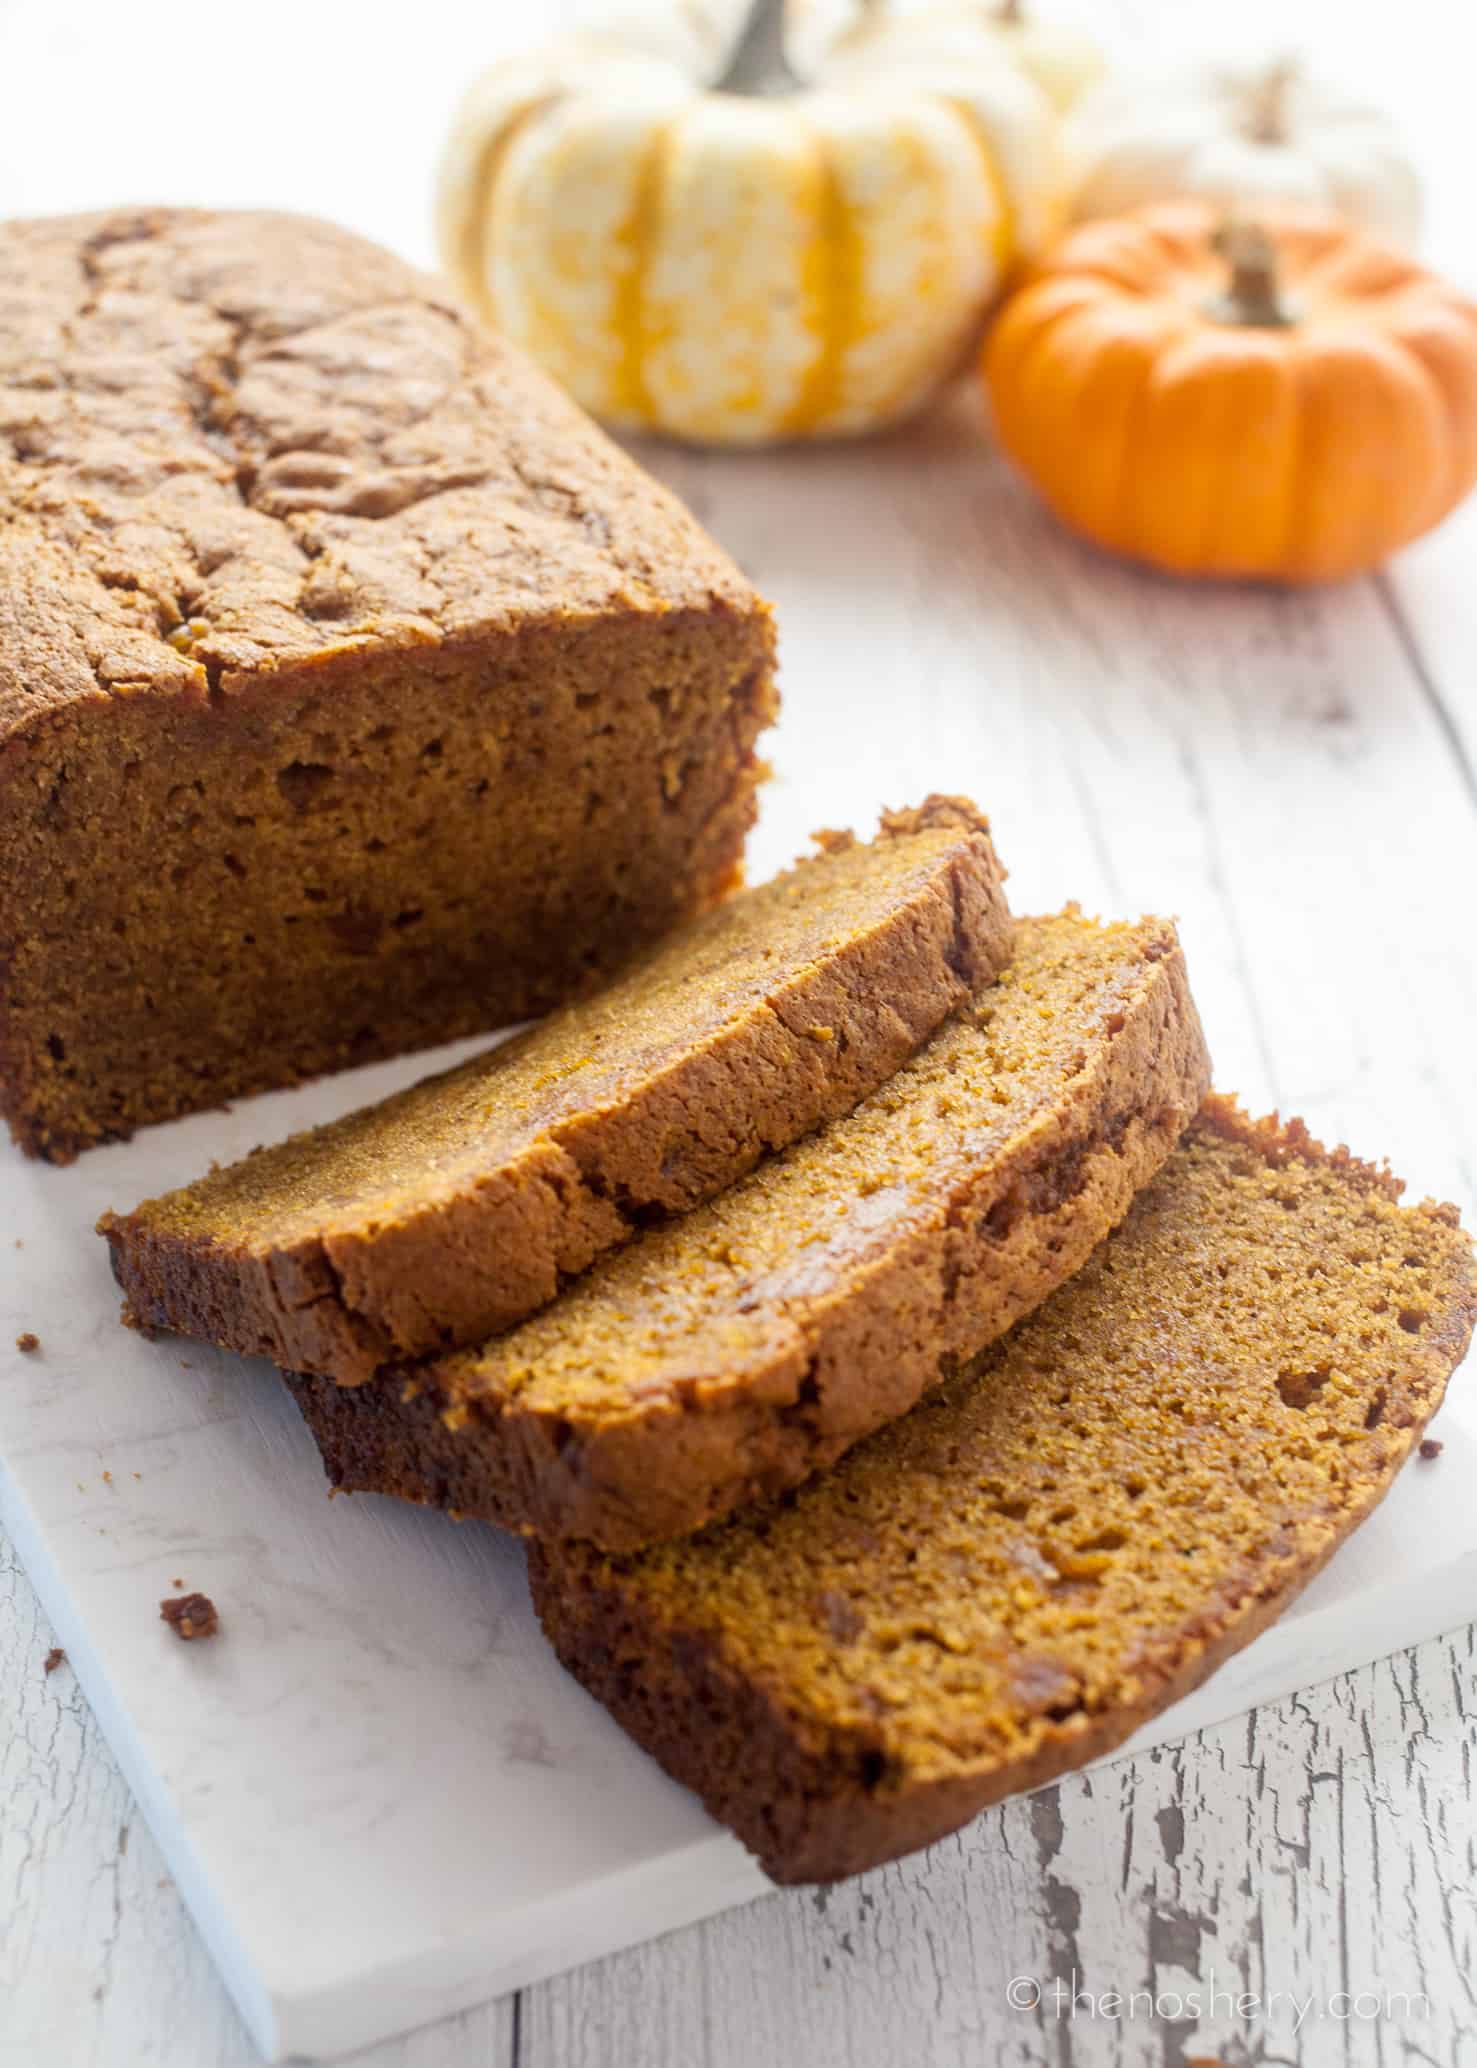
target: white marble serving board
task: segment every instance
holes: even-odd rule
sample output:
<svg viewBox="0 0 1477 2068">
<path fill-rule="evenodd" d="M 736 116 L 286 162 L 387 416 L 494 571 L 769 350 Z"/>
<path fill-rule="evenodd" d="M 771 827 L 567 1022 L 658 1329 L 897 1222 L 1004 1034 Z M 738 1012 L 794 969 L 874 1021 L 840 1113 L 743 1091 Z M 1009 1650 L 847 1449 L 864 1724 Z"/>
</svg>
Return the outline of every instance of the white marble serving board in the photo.
<svg viewBox="0 0 1477 2068">
<path fill-rule="evenodd" d="M 121 1329 L 104 1245 L 90 1232 L 100 1210 L 184 1180 L 206 1164 L 390 1090 L 427 1066 L 425 1058 L 365 1070 L 152 1132 L 57 1171 L 4 1153 L 6 1265 L 0 1292 L 0 1513 L 246 2020 L 266 2056 L 338 2054 L 761 1894 L 768 1884 L 740 1847 L 658 1771 L 555 1663 L 530 1612 L 520 1550 L 494 1532 L 371 1497 L 328 1500 L 314 1447 L 272 1369 L 164 1338 L 154 1344 Z M 1477 1413 L 1459 1392 L 1441 1419 L 1442 1458 L 1410 1466 L 1382 1510 L 1284 1620 L 1196 1695 L 1141 1733 L 1135 1747 L 1182 1734 L 1447 1628 L 1470 1615 L 1477 1596 Z M 158 1600 L 182 1587 L 210 1593 L 223 1618 L 218 1642 L 182 1645 L 158 1619 Z M 42 1337 L 39 1355 L 12 1347 L 23 1329 Z"/>
</svg>

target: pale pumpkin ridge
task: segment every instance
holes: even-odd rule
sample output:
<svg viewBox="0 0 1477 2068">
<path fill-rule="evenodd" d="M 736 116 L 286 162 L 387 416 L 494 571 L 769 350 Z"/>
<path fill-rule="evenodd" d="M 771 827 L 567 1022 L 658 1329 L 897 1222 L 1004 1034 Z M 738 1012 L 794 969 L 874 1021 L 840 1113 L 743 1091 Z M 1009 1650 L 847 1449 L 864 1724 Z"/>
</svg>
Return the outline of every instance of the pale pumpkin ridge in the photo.
<svg viewBox="0 0 1477 2068">
<path fill-rule="evenodd" d="M 785 417 L 783 431 L 802 436 L 824 422 L 840 405 L 843 389 L 844 356 L 860 315 L 863 284 L 863 248 L 853 206 L 845 193 L 829 139 L 817 130 L 813 136 L 816 183 L 816 222 L 802 262 L 802 291 L 806 306 L 806 328 L 818 335 L 818 350 L 803 378 L 795 403 Z"/>
<path fill-rule="evenodd" d="M 645 304 L 646 272 L 660 225 L 662 192 L 679 116 L 658 123 L 644 148 L 636 176 L 631 207 L 613 242 L 620 257 L 612 292 L 610 323 L 619 351 L 614 380 L 613 413 L 647 422 L 652 414 L 646 371 L 647 321 Z"/>
<path fill-rule="evenodd" d="M 976 149 L 987 190 L 994 207 L 994 217 L 988 241 L 991 255 L 1002 277 L 1012 263 L 1017 249 L 1018 213 L 1008 186 L 997 160 L 989 137 L 974 111 L 965 103 L 949 98 L 946 104 L 962 121 Z"/>
<path fill-rule="evenodd" d="M 447 256 L 463 288 L 486 322 L 496 326 L 497 316 L 488 275 L 487 259 L 491 220 L 504 164 L 515 143 L 556 104 L 569 97 L 569 88 L 555 87 L 526 103 L 505 123 L 498 127 L 479 153 L 471 185 L 473 199 L 463 215 L 453 247 Z"/>
</svg>

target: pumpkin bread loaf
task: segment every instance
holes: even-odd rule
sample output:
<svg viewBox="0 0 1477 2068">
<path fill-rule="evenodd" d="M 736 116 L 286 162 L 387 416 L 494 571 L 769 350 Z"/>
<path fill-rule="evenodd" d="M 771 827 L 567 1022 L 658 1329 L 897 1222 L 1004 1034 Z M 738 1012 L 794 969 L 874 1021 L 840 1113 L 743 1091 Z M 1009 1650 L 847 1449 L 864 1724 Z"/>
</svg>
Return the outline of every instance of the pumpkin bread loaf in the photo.
<svg viewBox="0 0 1477 2068">
<path fill-rule="evenodd" d="M 1073 1281 L 929 1400 L 799 1492 L 682 1543 L 615 1558 L 578 1545 L 532 1547 L 533 1594 L 546 1629 L 567 1667 L 784 1882 L 837 1879 L 938 1839 L 994 1801 L 1110 1751 L 1269 1623 L 1383 1495 L 1440 1400 L 1477 1317 L 1477 1272 L 1452 1208 L 1401 1210 L 1389 1176 L 1317 1147 L 1300 1127 L 1247 1122 L 1227 1102 L 1211 1101 L 1183 1145 Z"/>
<path fill-rule="evenodd" d="M 1018 923 L 1014 958 L 1002 977 L 854 1111 L 758 1167 L 724 1195 L 608 1256 L 539 1315 L 485 1345 L 350 1389 L 302 1377 L 293 1386 L 337 1486 L 399 1494 L 551 1537 L 585 1537 L 617 1550 L 691 1530 L 751 1498 L 793 1485 L 892 1418 L 1053 1290 L 1080 1265 L 1172 1149 L 1206 1091 L 1208 1064 L 1173 927 L 1162 921 L 1100 927 L 1074 913 Z"/>
<path fill-rule="evenodd" d="M 688 1209 L 886 1081 L 951 1012 L 994 979 L 1010 957 L 1011 925 L 985 821 L 963 801 L 932 797 L 920 810 L 887 815 L 873 844 L 826 834 L 820 855 L 688 924 L 606 988 L 490 1054 L 102 1223 L 134 1322 L 176 1329 L 348 1382 L 367 1380 L 381 1364 L 479 1341 L 552 1300 L 562 1282 L 651 1218 Z"/>
<path fill-rule="evenodd" d="M 764 604 L 690 517 L 509 346 L 484 332 L 440 286 L 342 230 L 291 216 L 144 211 L 0 226 L 0 1108 L 26 1150 L 63 1161 L 90 1144 L 225 1098 L 532 1016 L 582 989 L 732 885 L 755 804 L 755 737 L 773 714 L 771 622 Z"/>
</svg>

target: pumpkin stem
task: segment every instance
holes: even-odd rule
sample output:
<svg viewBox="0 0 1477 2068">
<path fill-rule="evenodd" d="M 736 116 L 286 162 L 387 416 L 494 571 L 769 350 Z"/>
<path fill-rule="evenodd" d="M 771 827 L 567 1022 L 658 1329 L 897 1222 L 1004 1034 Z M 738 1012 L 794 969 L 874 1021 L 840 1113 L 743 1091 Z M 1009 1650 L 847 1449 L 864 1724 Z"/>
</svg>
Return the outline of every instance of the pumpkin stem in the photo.
<svg viewBox="0 0 1477 2068">
<path fill-rule="evenodd" d="M 754 0 L 743 32 L 723 75 L 716 83 L 714 91 L 751 97 L 779 96 L 796 90 L 800 84 L 786 58 L 783 33 L 784 0 Z"/>
<path fill-rule="evenodd" d="M 1243 133 L 1250 141 L 1266 145 L 1279 145 L 1286 142 L 1288 134 L 1288 93 L 1300 74 L 1297 59 L 1289 56 L 1271 63 L 1251 87 L 1247 98 L 1242 126 Z"/>
<path fill-rule="evenodd" d="M 1280 296 L 1275 243 L 1265 228 L 1254 221 L 1228 217 L 1215 232 L 1212 241 L 1216 254 L 1226 260 L 1230 270 L 1226 290 L 1207 303 L 1207 313 L 1219 322 L 1252 327 L 1287 327 L 1294 320 Z"/>
</svg>

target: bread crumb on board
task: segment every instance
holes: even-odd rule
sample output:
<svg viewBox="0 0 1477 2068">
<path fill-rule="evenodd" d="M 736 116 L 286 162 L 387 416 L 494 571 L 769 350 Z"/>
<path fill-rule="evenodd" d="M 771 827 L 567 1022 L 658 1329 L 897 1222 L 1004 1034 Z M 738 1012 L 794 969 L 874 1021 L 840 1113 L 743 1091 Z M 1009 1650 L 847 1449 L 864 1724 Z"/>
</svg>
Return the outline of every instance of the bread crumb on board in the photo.
<svg viewBox="0 0 1477 2068">
<path fill-rule="evenodd" d="M 48 1652 L 43 1662 L 43 1672 L 49 1676 L 66 1660 L 66 1653 L 62 1647 L 52 1647 Z"/>
<path fill-rule="evenodd" d="M 1421 1459 L 1429 1462 L 1440 1456 L 1444 1449 L 1444 1443 L 1438 1439 L 1428 1437 L 1422 1439 L 1419 1445 L 1418 1454 Z"/>
<path fill-rule="evenodd" d="M 162 1599 L 159 1605 L 161 1619 L 170 1625 L 181 1639 L 187 1641 L 215 1636 L 219 1629 L 219 1616 L 213 1601 L 203 1593 L 195 1592 L 181 1596 Z"/>
<path fill-rule="evenodd" d="M 24 1353 L 29 1354 L 39 1351 L 41 1344 L 39 1336 L 31 1331 L 24 1331 L 16 1336 L 16 1348 Z"/>
</svg>

